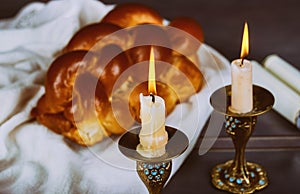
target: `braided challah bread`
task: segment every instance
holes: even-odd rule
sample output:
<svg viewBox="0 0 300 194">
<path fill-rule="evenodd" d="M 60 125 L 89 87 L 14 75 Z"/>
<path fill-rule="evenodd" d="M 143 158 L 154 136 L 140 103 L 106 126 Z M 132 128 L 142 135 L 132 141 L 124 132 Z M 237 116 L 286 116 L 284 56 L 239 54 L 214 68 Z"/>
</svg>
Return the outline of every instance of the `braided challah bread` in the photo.
<svg viewBox="0 0 300 194">
<path fill-rule="evenodd" d="M 165 100 L 167 114 L 171 113 L 177 104 L 185 101 L 192 95 L 200 91 L 203 83 L 203 77 L 199 69 L 197 51 L 203 39 L 203 35 L 200 25 L 190 18 L 178 18 L 170 22 L 168 26 L 163 25 L 163 18 L 154 10 L 146 6 L 138 4 L 124 4 L 117 6 L 112 10 L 99 22 L 84 27 L 76 33 L 62 51 L 61 55 L 54 60 L 48 70 L 45 82 L 45 93 L 39 100 L 36 107 L 30 112 L 39 122 L 54 131 L 81 145 L 88 146 L 95 144 L 108 136 L 122 134 L 136 122 L 140 122 L 139 114 L 140 106 L 138 94 L 148 95 L 147 81 L 150 50 L 151 45 L 154 49 L 156 64 L 157 93 Z M 183 33 L 176 33 L 176 30 Z"/>
</svg>

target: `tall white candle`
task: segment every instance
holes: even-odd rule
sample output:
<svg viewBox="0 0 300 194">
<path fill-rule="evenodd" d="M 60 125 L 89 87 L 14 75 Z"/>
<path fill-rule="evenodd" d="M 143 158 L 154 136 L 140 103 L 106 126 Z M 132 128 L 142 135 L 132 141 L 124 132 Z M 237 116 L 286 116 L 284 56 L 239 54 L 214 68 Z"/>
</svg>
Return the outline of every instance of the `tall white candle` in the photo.
<svg viewBox="0 0 300 194">
<path fill-rule="evenodd" d="M 155 70 L 154 52 L 152 47 L 150 53 L 149 73 L 148 82 L 148 90 L 151 95 L 143 96 L 143 94 L 140 94 L 140 106 L 141 130 L 139 136 L 140 140 L 140 144 L 137 146 L 137 150 L 142 156 L 150 158 L 162 156 L 165 152 L 165 146 L 168 141 L 168 135 L 165 129 L 165 115 L 166 113 L 165 108 L 165 104 L 164 99 L 160 97 L 155 95 L 156 93 Z"/>
<path fill-rule="evenodd" d="M 247 23 L 245 23 L 244 31 L 243 35 L 241 53 L 241 59 L 234 60 L 231 64 L 231 79 L 232 83 L 231 88 L 231 104 L 230 111 L 238 113 L 245 113 L 250 112 L 253 108 L 253 97 L 252 74 L 252 65 L 250 61 L 244 59 L 248 54 L 249 50 L 249 46 L 248 27 Z"/>
<path fill-rule="evenodd" d="M 237 113 L 245 113 L 250 112 L 253 108 L 253 96 L 252 75 L 252 66 L 251 62 L 247 60 L 243 60 L 243 65 L 241 59 L 237 59 L 232 62 L 231 67 L 231 78 L 232 82 L 231 91 L 231 105 L 230 110 Z"/>
<path fill-rule="evenodd" d="M 140 116 L 142 125 L 141 130 L 139 136 L 140 140 L 140 144 L 137 149 L 140 154 L 146 157 L 157 157 L 162 156 L 165 152 L 165 146 L 168 141 L 168 137 L 167 133 L 165 129 L 165 102 L 161 97 L 157 96 L 144 96 L 140 93 L 140 103 L 141 107 L 140 112 Z"/>
</svg>

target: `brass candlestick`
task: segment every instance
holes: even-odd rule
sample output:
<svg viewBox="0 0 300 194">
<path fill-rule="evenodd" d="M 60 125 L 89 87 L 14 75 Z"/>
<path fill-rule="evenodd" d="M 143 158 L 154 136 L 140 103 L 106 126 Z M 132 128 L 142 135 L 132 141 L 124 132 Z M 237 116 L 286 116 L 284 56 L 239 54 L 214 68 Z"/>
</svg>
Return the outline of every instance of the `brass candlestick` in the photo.
<svg viewBox="0 0 300 194">
<path fill-rule="evenodd" d="M 165 183 L 168 179 L 171 172 L 172 166 L 172 159 L 177 157 L 185 151 L 189 144 L 188 138 L 185 134 L 178 130 L 172 127 L 166 126 L 166 132 L 167 130 L 169 140 L 166 146 L 166 153 L 160 157 L 152 158 L 148 158 L 144 157 L 137 152 L 136 147 L 140 144 L 139 137 L 140 127 L 135 128 L 127 132 L 120 138 L 119 143 L 119 151 L 127 157 L 136 161 L 136 170 L 140 178 L 143 182 L 147 188 L 150 194 L 159 194 L 162 190 Z"/>
<path fill-rule="evenodd" d="M 274 103 L 274 96 L 267 90 L 258 86 L 253 86 L 253 109 L 251 112 L 243 114 L 234 113 L 230 111 L 231 99 L 231 87 L 230 85 L 223 88 L 219 89 L 213 93 L 210 100 L 212 105 L 215 110 L 225 115 L 226 123 L 225 121 L 226 132 L 232 139 L 235 149 L 235 156 L 234 160 L 227 161 L 226 163 L 215 166 L 212 170 L 211 175 L 213 184 L 216 188 L 233 193 L 252 193 L 256 190 L 264 189 L 268 184 L 267 174 L 264 168 L 260 165 L 254 163 L 246 162 L 245 157 L 245 151 L 246 145 L 254 129 L 257 120 L 257 116 L 270 110 Z"/>
</svg>

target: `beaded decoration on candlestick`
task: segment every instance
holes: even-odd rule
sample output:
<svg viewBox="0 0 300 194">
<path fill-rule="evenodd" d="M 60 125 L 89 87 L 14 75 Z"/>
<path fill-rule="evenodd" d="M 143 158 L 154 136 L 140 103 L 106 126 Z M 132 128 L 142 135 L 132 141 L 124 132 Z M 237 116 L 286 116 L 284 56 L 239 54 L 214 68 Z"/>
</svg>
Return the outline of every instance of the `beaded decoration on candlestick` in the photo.
<svg viewBox="0 0 300 194">
<path fill-rule="evenodd" d="M 136 161 L 136 170 L 140 178 L 143 182 L 147 188 L 150 194 L 159 194 L 162 190 L 165 184 L 168 179 L 171 172 L 172 166 L 172 159 L 173 159 L 181 155 L 187 148 L 189 144 L 189 140 L 185 134 L 179 130 L 168 126 L 166 126 L 166 130 L 168 134 L 169 140 L 165 148 L 165 154 L 159 157 L 150 158 L 140 155 L 136 149 L 136 147 L 140 144 L 139 135 L 140 131 L 140 127 L 135 128 L 127 132 L 120 138 L 119 143 L 119 151 L 127 157 L 131 159 Z"/>
<path fill-rule="evenodd" d="M 246 145 L 254 129 L 257 120 L 257 116 L 262 114 L 270 110 L 274 103 L 274 98 L 272 94 L 264 88 L 254 85 L 253 88 L 253 110 L 247 113 L 241 114 L 230 112 L 231 86 L 227 86 L 224 88 L 219 89 L 212 94 L 211 99 L 211 104 L 216 111 L 225 115 L 225 124 L 226 132 L 232 139 L 235 149 L 235 155 L 234 160 L 227 161 L 226 163 L 215 166 L 211 172 L 212 182 L 215 187 L 219 189 L 228 191 L 232 193 L 252 193 L 256 190 L 264 189 L 268 184 L 268 180 L 266 171 L 261 165 L 245 161 L 245 151 Z"/>
</svg>

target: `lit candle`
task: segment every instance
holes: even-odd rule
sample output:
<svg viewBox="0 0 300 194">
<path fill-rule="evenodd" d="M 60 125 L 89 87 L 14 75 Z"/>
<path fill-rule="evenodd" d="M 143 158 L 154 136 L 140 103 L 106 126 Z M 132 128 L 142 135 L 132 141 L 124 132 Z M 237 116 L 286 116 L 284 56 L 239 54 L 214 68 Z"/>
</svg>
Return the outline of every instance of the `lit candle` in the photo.
<svg viewBox="0 0 300 194">
<path fill-rule="evenodd" d="M 248 54 L 249 48 L 248 27 L 247 23 L 245 23 L 243 37 L 242 42 L 241 55 L 241 59 L 234 60 L 231 64 L 231 78 L 232 82 L 231 89 L 231 104 L 230 111 L 237 113 L 245 113 L 250 112 L 253 108 L 253 97 L 252 74 L 252 66 L 251 62 L 245 59 L 244 59 Z"/>
<path fill-rule="evenodd" d="M 147 96 L 143 96 L 143 94 L 140 94 L 140 107 L 141 129 L 139 136 L 140 140 L 140 144 L 137 146 L 137 150 L 142 156 L 150 158 L 162 156 L 165 152 L 165 146 L 168 141 L 168 135 L 165 129 L 165 104 L 164 99 L 156 95 L 155 70 L 154 53 L 151 47 L 149 67 L 148 90 L 151 94 Z"/>
</svg>

